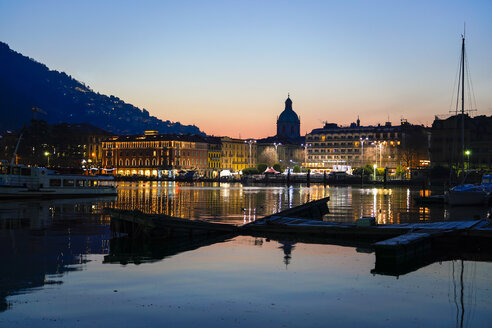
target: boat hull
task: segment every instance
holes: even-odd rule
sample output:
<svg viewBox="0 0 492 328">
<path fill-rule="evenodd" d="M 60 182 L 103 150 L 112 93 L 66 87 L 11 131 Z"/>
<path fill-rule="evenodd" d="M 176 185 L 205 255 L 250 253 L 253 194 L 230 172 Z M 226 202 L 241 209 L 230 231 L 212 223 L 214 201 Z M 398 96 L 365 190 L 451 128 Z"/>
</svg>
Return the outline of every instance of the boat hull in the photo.
<svg viewBox="0 0 492 328">
<path fill-rule="evenodd" d="M 117 188 L 109 186 L 108 187 L 88 188 L 42 188 L 38 190 L 29 190 L 28 188 L 18 187 L 8 187 L 0 186 L 0 199 L 23 199 L 27 198 L 32 199 L 61 198 L 88 197 L 113 196 L 117 194 Z"/>
<path fill-rule="evenodd" d="M 462 190 L 458 191 L 450 190 L 448 194 L 448 203 L 453 206 L 462 206 L 481 205 L 485 205 L 488 203 L 489 197 L 488 193 L 484 191 L 464 191 Z"/>
</svg>

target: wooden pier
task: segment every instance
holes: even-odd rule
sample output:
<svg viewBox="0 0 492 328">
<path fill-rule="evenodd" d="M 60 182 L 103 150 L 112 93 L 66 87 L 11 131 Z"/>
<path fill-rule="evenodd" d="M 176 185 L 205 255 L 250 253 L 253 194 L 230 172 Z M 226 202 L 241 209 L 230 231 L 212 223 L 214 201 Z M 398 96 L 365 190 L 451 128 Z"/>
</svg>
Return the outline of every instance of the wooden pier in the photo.
<svg viewBox="0 0 492 328">
<path fill-rule="evenodd" d="M 163 215 L 151 214 L 146 214 L 139 211 L 133 211 L 114 209 L 107 210 L 111 216 L 111 227 L 113 231 L 127 234 L 131 237 L 153 237 L 170 239 L 188 237 L 197 241 L 198 237 L 202 238 L 197 245 L 206 245 L 211 243 L 219 236 L 224 240 L 239 235 L 246 235 L 269 238 L 272 236 L 315 240 L 321 243 L 330 243 L 334 240 L 366 243 L 371 243 L 376 256 L 376 267 L 381 271 L 399 272 L 404 271 L 415 262 L 423 262 L 432 249 L 446 244 L 467 243 L 479 243 L 485 247 L 491 248 L 492 242 L 492 225 L 486 220 L 396 224 L 361 226 L 354 223 L 328 222 L 322 220 L 323 216 L 328 213 L 327 203 L 330 198 L 324 198 L 289 209 L 265 217 L 256 221 L 240 226 L 230 224 L 214 223 L 198 220 L 190 220 Z M 116 257 L 107 261 L 119 261 Z"/>
<path fill-rule="evenodd" d="M 241 231 L 241 227 L 232 224 L 214 223 L 198 220 L 183 219 L 162 214 L 146 214 L 137 210 L 124 210 L 107 208 L 106 211 L 112 218 L 111 223 L 113 231 L 139 236 L 140 235 L 158 237 L 177 237 L 203 235 L 230 234 L 239 234 Z M 327 204 L 329 197 L 318 200 L 312 201 L 302 205 L 279 212 L 274 215 L 287 216 L 292 216 L 314 220 L 321 220 L 324 215 L 328 213 L 328 208 Z M 269 215 L 263 219 L 269 218 Z"/>
<path fill-rule="evenodd" d="M 136 210 L 132 211 L 128 210 L 112 209 L 105 209 L 111 215 L 111 227 L 113 231 L 127 234 L 138 237 L 142 236 L 166 238 L 181 237 L 190 237 L 202 235 L 223 234 L 237 234 L 238 230 L 237 226 L 229 224 L 214 223 L 198 220 L 190 220 L 159 214 L 146 214 Z"/>
</svg>

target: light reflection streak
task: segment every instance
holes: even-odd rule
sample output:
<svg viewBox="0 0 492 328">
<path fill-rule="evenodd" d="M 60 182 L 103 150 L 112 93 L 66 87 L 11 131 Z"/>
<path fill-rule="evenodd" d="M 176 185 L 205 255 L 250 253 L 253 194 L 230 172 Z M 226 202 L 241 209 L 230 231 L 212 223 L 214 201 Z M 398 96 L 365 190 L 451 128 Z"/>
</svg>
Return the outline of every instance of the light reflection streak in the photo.
<svg viewBox="0 0 492 328">
<path fill-rule="evenodd" d="M 364 216 L 375 216 L 378 223 L 400 223 L 436 220 L 449 220 L 459 215 L 459 219 L 470 218 L 481 213 L 470 215 L 469 211 L 460 211 L 453 208 L 451 214 L 448 208 L 420 208 L 414 204 L 410 198 L 413 192 L 408 188 L 361 188 L 357 186 L 328 186 L 314 185 L 309 188 L 302 186 L 276 187 L 272 186 L 242 186 L 238 184 L 221 183 L 222 185 L 202 183 L 193 185 L 184 183 L 164 182 L 159 184 L 143 183 L 118 183 L 119 198 L 112 206 L 124 209 L 137 209 L 147 213 L 164 214 L 183 218 L 213 220 L 217 222 L 223 220 L 240 224 L 251 222 L 260 217 L 302 204 L 309 200 L 313 200 L 328 196 L 331 198 L 328 204 L 330 213 L 325 216 L 325 220 L 332 221 L 353 222 L 357 219 Z M 52 215 L 54 211 L 46 211 Z"/>
</svg>

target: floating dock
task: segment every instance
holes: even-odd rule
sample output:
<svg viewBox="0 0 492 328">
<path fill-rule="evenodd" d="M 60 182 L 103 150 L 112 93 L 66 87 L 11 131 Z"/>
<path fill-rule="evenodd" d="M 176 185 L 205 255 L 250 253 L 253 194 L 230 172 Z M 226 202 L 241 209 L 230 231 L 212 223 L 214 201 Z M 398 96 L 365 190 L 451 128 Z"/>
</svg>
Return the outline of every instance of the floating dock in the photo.
<svg viewBox="0 0 492 328">
<path fill-rule="evenodd" d="M 492 225 L 486 220 L 394 224 L 382 225 L 359 225 L 355 223 L 328 222 L 322 220 L 324 215 L 328 213 L 327 203 L 330 198 L 323 198 L 274 214 L 265 217 L 256 221 L 240 226 L 235 225 L 177 218 L 165 215 L 147 214 L 141 212 L 115 209 L 107 209 L 112 218 L 111 227 L 113 231 L 123 233 L 137 237 L 142 236 L 163 238 L 184 237 L 204 237 L 222 236 L 229 238 L 239 235 L 249 235 L 258 237 L 283 236 L 291 238 L 314 239 L 321 243 L 336 240 L 355 242 L 371 243 L 376 255 L 376 267 L 383 271 L 399 272 L 410 263 L 417 261 L 422 262 L 422 258 L 433 248 L 448 244 L 454 244 L 479 243 L 488 249 L 492 243 Z"/>
</svg>

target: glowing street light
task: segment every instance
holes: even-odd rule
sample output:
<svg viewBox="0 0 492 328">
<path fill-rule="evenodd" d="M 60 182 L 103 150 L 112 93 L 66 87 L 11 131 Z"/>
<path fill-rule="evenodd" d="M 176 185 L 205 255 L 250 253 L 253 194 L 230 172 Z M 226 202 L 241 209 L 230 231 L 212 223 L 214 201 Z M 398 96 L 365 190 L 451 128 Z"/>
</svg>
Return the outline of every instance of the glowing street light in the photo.
<svg viewBox="0 0 492 328">
<path fill-rule="evenodd" d="M 302 147 L 304 147 L 304 151 L 305 157 L 304 162 L 307 163 L 307 151 L 308 147 L 312 146 L 312 144 L 301 144 Z"/>
<path fill-rule="evenodd" d="M 368 137 L 364 138 L 360 137 L 362 151 L 361 149 L 361 167 L 365 166 L 364 165 L 364 142 L 367 141 L 368 141 Z"/>
<path fill-rule="evenodd" d="M 471 154 L 471 151 L 470 150 L 466 150 L 464 153 L 467 157 L 467 168 L 469 169 L 470 167 L 469 158 Z"/>
<path fill-rule="evenodd" d="M 50 153 L 46 151 L 44 154 L 46 157 L 47 155 L 47 166 L 49 167 L 50 166 L 49 161 L 49 159 Z"/>
<path fill-rule="evenodd" d="M 251 168 L 252 164 L 252 144 L 256 143 L 256 140 L 250 139 L 249 140 L 245 140 L 245 143 L 249 144 L 249 165 Z"/>
<path fill-rule="evenodd" d="M 278 146 L 282 145 L 282 143 L 278 143 L 274 142 L 273 145 L 274 145 L 277 157 L 277 159 L 279 159 L 278 152 Z"/>
</svg>

